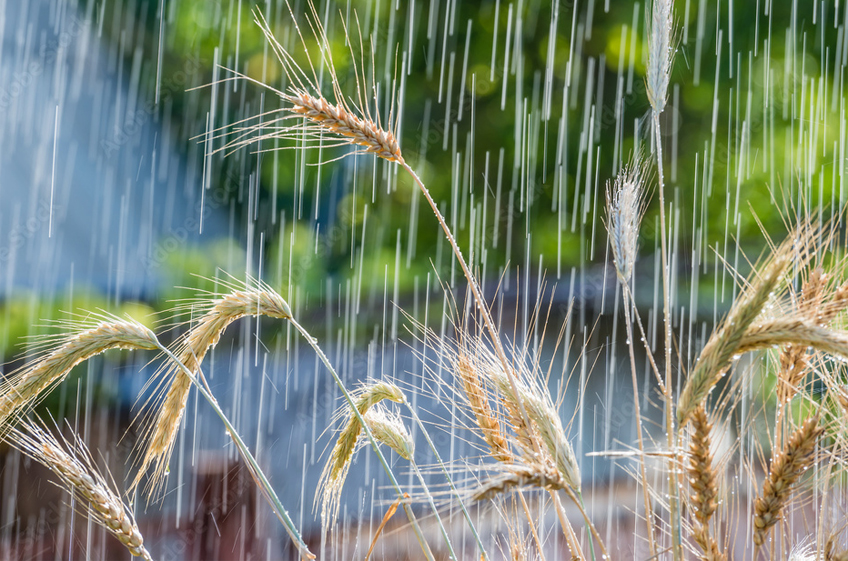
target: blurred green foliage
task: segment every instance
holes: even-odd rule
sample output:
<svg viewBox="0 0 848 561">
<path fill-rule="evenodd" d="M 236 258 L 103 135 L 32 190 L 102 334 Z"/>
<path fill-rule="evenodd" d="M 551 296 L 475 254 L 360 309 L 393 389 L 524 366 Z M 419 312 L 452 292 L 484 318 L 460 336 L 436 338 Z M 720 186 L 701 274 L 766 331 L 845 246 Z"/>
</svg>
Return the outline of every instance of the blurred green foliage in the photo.
<svg viewBox="0 0 848 561">
<path fill-rule="evenodd" d="M 549 273 L 604 258 L 603 185 L 615 173 L 614 139 L 619 132 L 624 160 L 633 148 L 636 122 L 645 152 L 647 104 L 643 82 L 646 60 L 644 2 L 585 3 L 537 1 L 516 3 L 488 1 L 460 3 L 450 18 L 450 33 L 444 37 L 444 5 L 430 29 L 428 2 L 333 1 L 319 3 L 340 85 L 346 95 L 356 96 L 354 62 L 361 65 L 358 36 L 365 38 L 365 67 L 387 89 L 397 85 L 408 44 L 413 56 L 403 92 L 402 144 L 405 156 L 421 174 L 466 249 L 471 239 L 470 209 L 482 214 L 485 191 L 486 275 L 496 275 L 505 264 L 541 263 Z M 801 116 L 815 110 L 820 97 L 797 95 L 813 84 L 823 92 L 831 91 L 834 76 L 819 76 L 824 55 L 820 45 L 834 44 L 836 31 L 821 13 L 802 51 L 788 51 L 784 44 L 791 15 L 789 3 L 772 3 L 768 18 L 755 2 L 732 2 L 732 15 L 694 0 L 678 3 L 679 42 L 668 108 L 663 119 L 668 199 L 680 210 L 677 248 L 684 268 L 696 233 L 714 247 L 735 236 L 754 258 L 765 243 L 755 215 L 772 238 L 782 238 L 800 155 L 787 110 Z M 321 167 L 309 165 L 341 155 L 344 149 L 265 152 L 243 149 L 227 157 L 215 155 L 213 177 L 260 175 L 260 199 L 252 212 L 243 193 L 236 198 L 237 233 L 251 220 L 264 236 L 264 277 L 276 286 L 320 290 L 329 278 L 340 284 L 363 273 L 361 291 L 367 293 L 393 287 L 397 246 L 403 254 L 399 290 L 408 291 L 435 266 L 443 278 L 435 252 L 442 234 L 409 180 L 389 163 L 351 156 Z M 227 67 L 280 90 L 288 86 L 285 74 L 253 18 L 253 8 L 262 9 L 278 40 L 304 69 L 309 66 L 285 3 L 230 0 L 183 0 L 165 3 L 161 79 L 179 72 L 189 57 L 202 61 L 192 87 L 231 77 Z M 233 81 L 195 90 L 174 92 L 167 102 L 172 128 L 185 140 L 188 157 L 192 157 L 193 137 L 203 133 L 206 112 L 214 110 L 216 127 L 283 107 L 274 92 L 249 81 Z M 104 34 L 129 58 L 139 48 L 143 50 L 142 81 L 145 96 L 154 92 L 159 54 L 159 2 L 107 2 L 102 12 Z M 177 255 L 169 265 L 174 282 L 192 284 L 188 272 L 210 276 L 221 263 L 213 253 Z M 823 166 L 821 188 L 807 204 L 830 203 L 838 194 L 837 166 Z M 321 57 L 306 20 L 307 1 L 290 4 L 314 63 Z M 643 252 L 652 252 L 657 238 L 655 199 L 649 207 L 642 233 Z M 581 137 L 587 122 L 586 87 L 596 108 L 591 154 L 581 150 Z M 615 104 L 619 71 L 633 89 L 622 97 L 623 131 L 615 131 Z M 553 93 L 549 120 L 542 117 L 545 71 L 550 61 Z M 839 135 L 838 127 L 817 127 L 816 145 L 828 148 Z M 559 11 L 554 58 L 548 61 L 549 26 L 554 9 Z M 560 126 L 565 128 L 564 166 L 558 169 L 556 153 Z M 521 51 L 510 48 L 511 66 L 504 72 L 504 45 L 508 32 Z M 587 166 L 593 174 L 594 200 L 584 207 Z M 795 20 L 810 26 L 813 7 L 802 2 Z M 494 205 L 500 154 L 503 168 L 501 205 Z M 261 148 L 293 148 L 292 141 L 265 141 Z M 526 154 L 515 141 L 526 118 Z M 717 37 L 733 18 L 734 36 Z M 561 182 L 564 213 L 554 210 Z M 701 246 L 703 258 L 715 264 L 713 252 Z M 463 83 L 461 75 L 466 48 L 469 66 Z M 528 166 L 523 176 L 515 166 L 524 157 Z M 354 39 L 346 46 L 343 21 Z M 824 164 L 822 151 L 807 156 Z M 490 64 L 496 35 L 495 68 Z M 570 66 L 572 84 L 564 90 Z M 704 29 L 697 27 L 701 9 Z M 323 74 L 327 94 L 330 76 Z M 766 87 L 772 104 L 765 106 Z"/>
</svg>

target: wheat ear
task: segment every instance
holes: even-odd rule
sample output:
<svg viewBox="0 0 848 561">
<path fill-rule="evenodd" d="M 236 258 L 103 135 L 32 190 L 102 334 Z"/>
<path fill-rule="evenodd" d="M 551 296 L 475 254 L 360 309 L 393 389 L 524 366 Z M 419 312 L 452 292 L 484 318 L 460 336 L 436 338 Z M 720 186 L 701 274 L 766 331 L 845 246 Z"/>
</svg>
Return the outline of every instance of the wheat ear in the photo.
<svg viewBox="0 0 848 561">
<path fill-rule="evenodd" d="M 729 367 L 733 356 L 742 352 L 739 348 L 747 329 L 759 315 L 791 262 L 791 242 L 787 242 L 777 250 L 775 255 L 765 266 L 762 274 L 755 278 L 751 285 L 733 305 L 721 327 L 713 333 L 702 351 L 698 360 L 679 397 L 677 414 L 681 429 L 685 425 L 690 415 L 704 400 Z"/>
<path fill-rule="evenodd" d="M 317 97 L 302 90 L 295 90 L 290 94 L 285 94 L 284 98 L 292 104 L 288 111 L 305 118 L 330 133 L 335 135 L 350 144 L 365 147 L 364 152 L 375 155 L 386 160 L 400 164 L 404 163 L 398 140 L 392 132 L 382 128 L 371 119 L 358 117 L 346 104 L 332 104 L 322 97 Z"/>
<path fill-rule="evenodd" d="M 673 0 L 654 0 L 652 6 L 648 32 L 649 42 L 648 67 L 646 77 L 646 88 L 649 101 L 655 114 L 661 114 L 664 110 L 667 99 L 667 93 L 674 50 Z"/>
<path fill-rule="evenodd" d="M 406 460 L 412 460 L 415 448 L 413 440 L 398 414 L 389 412 L 384 406 L 376 406 L 366 412 L 363 416 L 366 424 L 377 441 L 390 447 L 399 455 Z"/>
<path fill-rule="evenodd" d="M 796 392 L 799 385 L 803 380 L 808 366 L 807 357 L 807 348 L 800 345 L 792 344 L 788 344 L 781 352 L 779 357 L 778 384 L 777 390 L 778 400 L 779 404 L 784 404 L 789 401 Z"/>
<path fill-rule="evenodd" d="M 552 458 L 564 481 L 571 487 L 579 492 L 581 488 L 581 477 L 579 467 L 572 447 L 566 436 L 558 413 L 550 401 L 549 394 L 540 390 L 535 390 L 522 383 L 518 383 L 518 396 L 513 391 L 513 386 L 507 376 L 503 373 L 498 371 L 494 376 L 495 385 L 513 410 L 517 410 L 519 403 L 523 405 L 534 427 Z"/>
<path fill-rule="evenodd" d="M 513 457 L 502 431 L 500 422 L 490 407 L 489 399 L 477 366 L 467 354 L 460 352 L 456 359 L 455 371 L 462 382 L 465 395 L 469 403 L 477 425 L 481 432 L 483 439 L 489 447 L 492 457 L 501 462 L 510 462 Z"/>
<path fill-rule="evenodd" d="M 319 490 L 315 498 L 316 504 L 320 496 L 323 527 L 327 528 L 334 523 L 337 516 L 338 500 L 352 459 L 362 432 L 362 426 L 357 417 L 349 410 L 345 415 L 345 421 L 319 480 Z M 371 408 L 383 400 L 388 400 L 403 404 L 405 398 L 403 392 L 395 385 L 385 382 L 378 382 L 372 385 L 364 386 L 356 391 L 352 397 L 359 413 L 367 421 L 366 415 Z M 380 440 L 371 425 L 368 426 L 376 440 Z"/>
<path fill-rule="evenodd" d="M 644 164 L 637 155 L 632 163 L 624 167 L 616 177 L 611 187 L 606 189 L 607 215 L 605 223 L 611 244 L 616 272 L 620 282 L 626 285 L 630 282 L 637 254 L 639 229 L 645 210 L 643 183 Z"/>
<path fill-rule="evenodd" d="M 779 356 L 778 385 L 778 400 L 781 404 L 790 400 L 804 376 L 807 365 L 806 352 L 806 347 L 789 344 L 784 347 Z M 825 286 L 825 276 L 821 268 L 815 268 L 810 272 L 798 297 L 798 310 L 800 315 L 809 318 L 818 319 Z"/>
<path fill-rule="evenodd" d="M 716 541 L 709 533 L 709 522 L 717 507 L 717 495 L 716 472 L 712 464 L 712 460 L 710 432 L 712 428 L 703 404 L 692 413 L 692 432 L 689 457 L 690 461 L 689 474 L 693 493 L 691 497 L 695 520 L 695 526 L 692 534 L 694 541 L 705 551 L 701 558 L 705 561 L 721 561 L 725 556 L 721 554 Z"/>
<path fill-rule="evenodd" d="M 779 521 L 783 507 L 787 504 L 794 484 L 806 470 L 815 463 L 814 453 L 818 438 L 825 429 L 819 425 L 819 416 L 808 418 L 790 437 L 781 451 L 773 458 L 768 475 L 764 481 L 762 495 L 756 499 L 755 506 L 753 542 L 759 547 L 764 543 L 770 528 Z"/>
<path fill-rule="evenodd" d="M 196 375 L 208 351 L 216 345 L 227 326 L 238 319 L 247 316 L 267 316 L 283 319 L 291 318 L 290 308 L 283 298 L 267 286 L 263 285 L 258 288 L 243 287 L 232 292 L 201 303 L 207 310 L 179 344 L 176 353 L 178 360 Z M 156 465 L 150 488 L 151 495 L 163 481 L 192 383 L 188 376 L 182 373 L 176 365 L 170 364 L 167 372 L 174 378 L 162 404 L 153 426 L 148 429 L 144 454 L 139 471 L 132 485 L 133 489 L 139 484 L 146 470 L 152 464 Z"/>
<path fill-rule="evenodd" d="M 788 344 L 804 348 L 811 347 L 823 352 L 848 359 L 848 332 L 835 330 L 813 325 L 803 320 L 790 319 L 770 321 L 750 328 L 742 338 L 737 349 L 739 354 L 773 347 L 777 345 Z"/>
<path fill-rule="evenodd" d="M 92 357 L 111 349 L 144 350 L 154 350 L 158 348 L 158 342 L 154 333 L 144 326 L 133 320 L 121 320 L 109 317 L 109 321 L 103 321 L 94 325 L 82 323 L 70 323 L 74 330 L 57 338 L 45 339 L 50 344 L 58 347 L 39 360 L 25 366 L 0 386 L 0 435 L 2 428 L 14 414 L 19 413 L 39 399 L 45 391 L 61 381 L 75 366 Z"/>
<path fill-rule="evenodd" d="M 75 435 L 71 444 L 62 437 L 62 443 L 51 433 L 38 425 L 25 421 L 22 428 L 13 428 L 7 437 L 8 441 L 23 453 L 51 470 L 59 479 L 56 485 L 67 489 L 79 503 L 79 508 L 120 541 L 133 556 L 151 561 L 151 556 L 144 546 L 143 537 L 135 521 L 131 510 L 113 489 L 106 477 L 97 469 L 85 444 Z"/>
<path fill-rule="evenodd" d="M 505 494 L 521 487 L 535 487 L 550 490 L 562 490 L 571 484 L 563 478 L 559 470 L 550 465 L 532 464 L 525 465 L 507 465 L 504 473 L 486 481 L 477 489 L 473 492 L 472 499 L 475 501 L 490 500 L 501 494 Z"/>
</svg>

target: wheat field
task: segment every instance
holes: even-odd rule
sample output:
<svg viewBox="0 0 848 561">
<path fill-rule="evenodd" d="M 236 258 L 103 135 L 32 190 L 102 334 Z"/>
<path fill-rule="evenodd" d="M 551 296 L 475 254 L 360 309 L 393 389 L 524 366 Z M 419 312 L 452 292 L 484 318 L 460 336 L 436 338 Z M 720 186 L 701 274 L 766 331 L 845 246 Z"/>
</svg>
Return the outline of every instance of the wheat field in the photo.
<svg viewBox="0 0 848 561">
<path fill-rule="evenodd" d="M 88 218 L 95 238 L 89 270 L 104 269 L 110 281 L 103 297 L 92 297 L 72 282 L 61 285 L 61 313 L 43 315 L 37 291 L 7 288 L 0 306 L 3 365 L 0 388 L 0 558 L 7 559 L 661 559 L 848 560 L 848 253 L 844 69 L 848 61 L 848 6 L 837 2 L 591 1 L 306 1 L 105 3 L 92 0 L 43 8 L 66 41 L 12 76 L 0 99 L 4 119 L 35 112 L 23 91 L 44 73 L 59 92 L 51 127 L 36 130 L 43 152 L 53 145 L 53 172 L 40 179 L 50 201 L 46 221 L 0 240 L 0 256 L 10 279 L 27 265 L 25 249 L 46 254 L 75 245 L 59 202 L 71 199 L 59 142 L 62 105 L 82 87 L 62 61 L 82 59 L 103 34 L 120 37 L 113 63 L 132 85 L 133 122 L 186 140 L 186 191 L 198 200 L 182 233 L 141 228 L 139 253 L 128 252 L 132 215 L 174 214 L 177 184 L 161 199 L 139 182 L 93 188 L 122 206 L 115 247 L 97 215 Z M 94 141 L 106 126 L 92 125 L 87 150 L 127 158 L 140 153 L 128 127 L 113 144 Z M 183 49 L 215 53 L 174 87 L 166 78 Z M 151 176 L 167 178 L 160 146 L 153 142 Z M 157 295 L 125 288 L 150 277 Z M 31 41 L 2 25 L 18 50 Z M 134 188 L 146 203 L 132 206 Z"/>
</svg>

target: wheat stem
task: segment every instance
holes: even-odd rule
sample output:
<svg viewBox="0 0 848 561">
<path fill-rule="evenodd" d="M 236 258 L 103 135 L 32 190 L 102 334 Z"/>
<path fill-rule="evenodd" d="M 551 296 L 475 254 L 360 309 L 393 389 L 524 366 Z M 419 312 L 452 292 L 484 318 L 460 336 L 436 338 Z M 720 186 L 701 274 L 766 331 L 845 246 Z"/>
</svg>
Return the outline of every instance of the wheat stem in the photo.
<svg viewBox="0 0 848 561">
<path fill-rule="evenodd" d="M 665 210 L 662 144 L 659 118 L 661 114 L 654 109 L 653 120 L 655 133 L 658 174 L 658 188 L 660 213 L 661 264 L 662 270 L 665 355 L 665 383 L 664 388 L 667 446 L 672 453 L 668 460 L 669 509 L 671 526 L 672 550 L 673 556 L 676 561 L 682 561 L 683 557 L 681 541 L 681 526 L 678 493 L 678 483 L 676 454 L 673 453 L 676 449 L 676 431 L 674 427 L 674 406 L 672 398 L 672 371 L 671 367 L 672 337 L 671 329 L 669 274 L 668 266 L 667 239 Z"/>
<path fill-rule="evenodd" d="M 457 243 L 454 236 L 430 193 L 420 178 L 405 161 L 400 164 L 414 180 L 425 198 L 443 230 L 448 241 L 454 253 L 472 292 L 478 310 L 481 315 L 503 369 L 507 374 L 513 391 L 518 394 L 518 384 L 516 376 L 512 369 L 500 339 L 499 331 L 495 326 L 485 300 L 477 284 L 476 280 L 465 261 L 462 252 Z M 522 402 L 518 402 L 519 410 L 525 423 L 529 426 L 529 417 Z M 538 452 L 539 443 L 534 440 L 534 445 Z"/>
<path fill-rule="evenodd" d="M 665 209 L 662 140 L 660 126 L 660 117 L 665 107 L 672 63 L 673 7 L 673 0 L 653 0 L 651 22 L 649 33 L 649 55 L 646 88 L 652 111 L 657 161 L 660 228 L 665 355 L 665 385 L 664 389 L 667 445 L 672 454 L 668 462 L 669 510 L 671 521 L 672 555 L 676 561 L 682 561 L 683 557 L 681 541 L 681 525 L 678 495 L 678 480 L 676 454 L 676 432 L 673 425 L 674 421 L 672 394 L 672 380 L 671 357 L 672 352 L 671 297 L 669 282 L 667 229 Z"/>
<path fill-rule="evenodd" d="M 422 486 L 425 495 L 438 523 L 440 531 L 447 546 L 450 560 L 458 561 L 459 559 L 455 553 L 446 529 L 442 521 L 437 508 L 425 480 L 416 463 L 413 459 L 410 463 L 416 475 Z M 485 551 L 481 554 L 485 557 Z"/>
<path fill-rule="evenodd" d="M 624 297 L 624 313 L 630 363 L 631 367 L 631 377 L 633 392 L 634 411 L 640 460 L 640 472 L 642 480 L 643 499 L 645 503 L 645 513 L 650 554 L 652 558 L 656 553 L 656 548 L 653 529 L 653 511 L 647 477 L 644 441 L 643 442 L 641 410 L 638 385 L 636 375 L 636 364 L 634 350 L 634 342 L 631 315 L 631 307 L 628 301 L 628 296 L 632 296 L 626 283 L 622 282 Z"/>
<path fill-rule="evenodd" d="M 583 517 L 586 525 L 594 538 L 598 543 L 599 549 L 601 550 L 602 560 L 609 560 L 610 558 L 607 549 L 596 528 L 588 514 L 584 504 L 582 494 L 579 490 L 575 490 L 571 488 L 564 488 L 565 491 L 577 506 Z M 591 538 L 590 541 L 590 553 L 593 560 L 595 559 L 594 548 Z"/>
<path fill-rule="evenodd" d="M 579 540 L 570 522 L 569 522 L 559 495 L 557 491 L 550 489 L 548 491 L 553 503 L 568 546 L 574 560 L 581 561 L 585 559 Z M 522 501 L 524 500 L 522 495 Z"/>
<path fill-rule="evenodd" d="M 513 392 L 517 395 L 519 394 L 519 386 L 517 378 L 509 363 L 501 342 L 499 333 L 491 317 L 489 310 L 475 279 L 467 265 L 460 249 L 450 229 L 427 188 L 420 178 L 405 161 L 399 163 L 413 179 L 430 206 L 444 232 L 447 239 L 458 261 L 471 290 L 478 310 L 481 315 L 503 369 L 506 373 Z M 530 419 L 522 399 L 517 401 L 517 406 L 524 425 L 530 427 Z M 533 437 L 532 444 L 537 454 L 541 453 L 540 443 Z M 602 550 L 606 549 L 596 532 L 596 537 Z M 586 520 L 594 531 L 594 527 L 586 515 Z M 568 535 L 564 525 L 563 531 Z M 576 501 L 574 494 L 571 498 Z M 519 494 L 523 502 L 523 496 Z"/>
<path fill-rule="evenodd" d="M 407 400 L 405 403 L 412 418 L 421 431 L 430 449 L 433 453 L 436 461 L 443 473 L 454 496 L 458 502 L 464 517 L 479 547 L 482 558 L 488 560 L 489 558 L 481 539 L 466 507 L 463 500 L 456 487 L 451 477 L 449 472 L 423 423 L 418 416 L 414 409 Z"/>
<path fill-rule="evenodd" d="M 293 317 L 288 319 L 290 323 L 303 337 L 312 348 L 331 375 L 351 408 L 352 412 L 362 426 L 365 433 L 380 462 L 388 476 L 391 484 L 399 498 L 406 514 L 412 526 L 421 547 L 427 559 L 434 561 L 433 555 L 422 533 L 412 509 L 403 499 L 404 494 L 400 486 L 371 431 L 356 407 L 355 401 L 343 383 L 332 364 L 314 338 Z"/>
<path fill-rule="evenodd" d="M 248 466 L 251 475 L 264 496 L 281 522 L 302 556 L 307 559 L 315 559 L 315 555 L 310 552 L 291 518 L 256 460 L 211 393 L 197 379 L 194 373 L 169 350 L 165 346 L 160 344 L 160 350 L 167 355 L 204 397 L 224 424 L 227 431 Z"/>
</svg>

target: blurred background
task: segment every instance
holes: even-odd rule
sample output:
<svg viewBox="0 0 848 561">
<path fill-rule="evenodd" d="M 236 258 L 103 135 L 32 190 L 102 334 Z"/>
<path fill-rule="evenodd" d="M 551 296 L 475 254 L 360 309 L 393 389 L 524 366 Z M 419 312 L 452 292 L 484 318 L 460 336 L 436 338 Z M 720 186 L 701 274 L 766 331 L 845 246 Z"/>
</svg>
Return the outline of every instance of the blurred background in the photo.
<svg viewBox="0 0 848 561">
<path fill-rule="evenodd" d="M 24 0 L 0 2 L 0 353 L 6 375 L 27 362 L 29 337 L 52 332 L 46 321 L 97 309 L 134 316 L 171 341 L 183 331 L 169 329 L 174 301 L 219 288 L 218 279 L 260 277 L 287 299 L 351 388 L 368 379 L 396 380 L 410 390 L 439 443 L 458 459 L 470 451 L 438 396 L 423 390 L 427 376 L 452 377 L 438 365 L 426 374 L 416 321 L 449 336 L 461 317 L 467 288 L 435 219 L 410 179 L 389 163 L 339 148 L 299 150 L 295 140 L 267 139 L 246 149 L 226 150 L 224 139 L 201 143 L 207 132 L 285 106 L 270 87 L 285 91 L 290 83 L 253 17 L 261 9 L 280 43 L 304 66 L 308 64 L 292 21 L 297 19 L 315 63 L 321 59 L 305 18 L 307 2 L 227 0 Z M 653 153 L 644 83 L 646 3 L 626 1 L 323 0 L 314 6 L 326 29 L 340 88 L 356 96 L 355 60 L 377 81 L 377 110 L 387 120 L 393 95 L 402 151 L 440 205 L 510 340 L 539 358 L 575 443 L 594 514 L 608 534 L 634 525 L 631 464 L 584 453 L 628 449 L 635 440 L 631 387 L 618 292 L 604 229 L 604 186 L 636 152 Z M 738 288 L 729 267 L 746 274 L 769 240 L 784 237 L 787 219 L 812 209 L 827 220 L 845 199 L 843 69 L 846 62 L 846 8 L 830 2 L 719 2 L 677 0 L 678 47 L 662 129 L 673 260 L 674 326 L 683 364 L 688 366 Z M 310 348 L 284 322 L 246 319 L 230 328 L 204 366 L 213 391 L 251 446 L 314 551 L 322 551 L 319 517 L 313 510 L 313 492 L 333 439 L 333 413 L 341 404 L 338 391 Z M 134 504 L 151 552 L 157 559 L 285 559 L 292 555 L 287 538 L 254 488 L 209 406 L 191 397 L 163 499 L 149 505 L 139 496 Z M 111 468 L 119 489 L 125 487 L 156 361 L 153 354 L 115 352 L 87 362 L 46 398 L 37 411 L 69 422 Z M 10 449 L 0 447 L 0 556 L 17 559 L 112 558 L 124 555 L 102 532 L 72 515 L 67 498 L 40 478 L 44 473 Z M 392 494 L 370 450 L 358 454 L 343 495 L 340 528 L 323 558 L 361 558 Z M 634 289 L 652 345 L 657 335 L 658 220 L 655 196 L 643 223 Z M 640 354 L 643 409 L 659 436 L 662 406 Z M 409 539 L 398 530 L 377 555 L 401 555 Z M 617 549 L 626 557 L 641 546 L 623 537 Z M 397 471 L 411 482 L 405 462 L 392 455 Z M 236 71 L 254 80 L 229 81 Z"/>
</svg>

